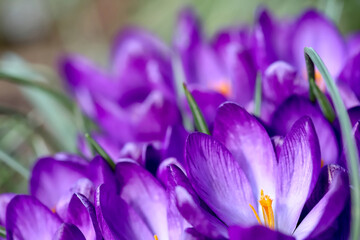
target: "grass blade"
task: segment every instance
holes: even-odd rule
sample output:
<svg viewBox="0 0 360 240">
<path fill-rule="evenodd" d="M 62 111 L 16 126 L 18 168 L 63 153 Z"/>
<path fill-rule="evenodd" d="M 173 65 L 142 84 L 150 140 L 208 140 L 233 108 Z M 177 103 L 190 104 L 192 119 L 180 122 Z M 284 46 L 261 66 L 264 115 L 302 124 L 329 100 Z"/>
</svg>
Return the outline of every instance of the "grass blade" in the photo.
<svg viewBox="0 0 360 240">
<path fill-rule="evenodd" d="M 207 125 L 205 121 L 202 113 L 197 104 L 195 100 L 191 94 L 188 90 L 184 82 L 183 86 L 187 100 L 191 110 L 194 120 L 195 125 L 198 131 L 210 135 L 210 133 Z"/>
<path fill-rule="evenodd" d="M 85 136 L 87 140 L 89 145 L 91 146 L 93 150 L 99 154 L 100 156 L 104 158 L 113 170 L 115 170 L 115 166 L 116 166 L 114 162 L 111 158 L 101 146 L 89 135 L 91 134 L 86 133 Z"/>
<path fill-rule="evenodd" d="M 0 150 L 0 161 L 4 162 L 4 163 L 17 172 L 21 175 L 26 179 L 30 178 L 29 177 L 29 171 L 24 167 L 20 164 L 13 158 L 4 152 L 5 151 Z"/>
<path fill-rule="evenodd" d="M 358 150 L 355 144 L 354 138 L 352 134 L 352 129 L 350 120 L 346 109 L 336 85 L 323 62 L 317 53 L 311 48 L 305 48 L 305 57 L 307 64 L 307 68 L 311 67 L 314 68 L 314 63 L 320 72 L 322 76 L 325 81 L 326 85 L 335 107 L 336 112 L 340 123 L 341 132 L 345 150 L 346 152 L 346 158 L 349 170 L 350 177 L 350 181 L 352 186 L 351 197 L 351 204 L 352 202 L 351 210 L 352 214 L 351 219 L 351 239 L 358 240 L 360 236 L 360 193 L 359 170 L 359 163 Z M 308 69 L 307 72 L 314 71 L 314 69 Z"/>
<path fill-rule="evenodd" d="M 257 75 L 256 81 L 255 92 L 254 97 L 255 95 L 255 102 L 254 115 L 258 117 L 260 117 L 261 111 L 262 92 L 262 88 L 261 75 L 259 72 Z"/>
<path fill-rule="evenodd" d="M 58 100 L 60 102 L 69 110 L 73 110 L 73 102 L 64 94 L 42 83 L 41 82 L 23 78 L 24 77 L 17 76 L 7 73 L 0 71 L 0 80 L 4 80 L 5 81 L 23 86 L 29 87 L 41 90 L 47 93 Z"/>
</svg>

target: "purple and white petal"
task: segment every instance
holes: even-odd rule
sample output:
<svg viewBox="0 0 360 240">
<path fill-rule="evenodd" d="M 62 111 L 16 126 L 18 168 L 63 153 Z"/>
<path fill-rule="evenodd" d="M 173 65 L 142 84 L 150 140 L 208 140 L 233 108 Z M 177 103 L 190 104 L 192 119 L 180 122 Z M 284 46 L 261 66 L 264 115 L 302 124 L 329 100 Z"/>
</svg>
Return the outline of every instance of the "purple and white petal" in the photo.
<svg viewBox="0 0 360 240">
<path fill-rule="evenodd" d="M 296 229 L 294 233 L 294 236 L 299 239 L 303 239 L 308 237 L 313 238 L 327 230 L 336 219 L 340 215 L 349 199 L 348 198 L 350 191 L 348 177 L 344 171 L 335 169 L 331 181 L 328 191 L 307 215 L 302 221 Z"/>
<path fill-rule="evenodd" d="M 59 161 L 52 157 L 46 157 L 38 160 L 33 168 L 31 177 L 30 182 L 30 193 L 37 198 L 47 206 L 51 209 L 55 207 L 57 203 L 63 195 L 67 194 L 68 192 L 77 181 L 82 178 L 86 178 L 86 174 L 87 166 L 79 163 L 68 161 Z"/>
<path fill-rule="evenodd" d="M 333 128 L 330 123 L 326 120 L 321 111 L 318 107 L 314 105 L 307 99 L 303 97 L 297 96 L 292 96 L 286 100 L 283 104 L 281 104 L 275 112 L 273 116 L 271 124 L 275 134 L 285 136 L 290 130 L 295 122 L 299 119 L 304 116 L 309 116 L 314 124 L 317 135 L 318 136 L 321 150 L 321 158 L 325 164 L 330 164 L 338 162 L 339 150 L 337 137 Z"/>
<path fill-rule="evenodd" d="M 168 188 L 175 197 L 177 207 L 184 218 L 200 233 L 210 238 L 218 239 L 221 238 L 228 237 L 226 227 L 221 221 L 210 212 L 207 206 L 204 206 L 205 204 L 198 196 L 192 187 L 189 181 L 182 171 L 178 167 L 174 165 L 170 165 L 167 170 L 169 175 Z"/>
<path fill-rule="evenodd" d="M 2 193 L 4 194 L 0 194 L 0 224 L 1 226 L 5 226 L 6 220 L 6 215 L 7 207 L 10 202 L 16 195 L 17 194 L 11 193 Z"/>
<path fill-rule="evenodd" d="M 223 222 L 228 225 L 233 224 L 251 224 L 256 223 L 256 218 L 248 204 L 255 206 L 255 201 L 251 187 L 243 171 L 238 163 L 232 156 L 230 152 L 219 142 L 212 137 L 208 135 L 200 133 L 194 133 L 189 135 L 186 144 L 186 150 L 185 154 L 187 175 L 194 188 L 197 193 Z"/>
<path fill-rule="evenodd" d="M 120 188 L 120 195 L 132 209 L 133 209 L 142 217 L 149 227 L 149 229 L 161 239 L 168 239 L 167 209 L 168 201 L 165 191 L 162 186 L 150 173 L 140 166 L 136 164 L 128 162 L 119 162 L 116 167 L 116 175 Z"/>
<path fill-rule="evenodd" d="M 110 186 L 103 184 L 97 189 L 96 200 L 96 211 L 98 220 L 104 239 L 116 239 L 123 240 L 132 239 L 137 240 L 148 239 L 152 239 L 153 235 L 142 218 L 137 214 L 135 210 L 124 201 L 121 197 L 117 195 L 115 189 Z"/>
<path fill-rule="evenodd" d="M 6 224 L 7 238 L 10 239 L 38 240 L 39 239 L 52 239 L 54 235 L 60 226 L 62 222 L 58 216 L 51 212 L 51 210 L 44 205 L 38 200 L 31 196 L 22 195 L 18 195 L 13 198 L 9 204 L 7 209 L 6 218 Z"/>
<path fill-rule="evenodd" d="M 292 52 L 295 63 L 295 65 L 300 72 L 303 71 L 306 73 L 306 69 L 304 57 L 304 47 L 312 47 L 320 56 L 329 70 L 331 75 L 335 77 L 339 74 L 342 69 L 346 59 L 347 55 L 345 42 L 336 26 L 328 19 L 323 15 L 313 10 L 307 10 L 298 20 L 295 27 L 292 44 Z"/>
<path fill-rule="evenodd" d="M 260 195 L 260 190 L 263 189 L 266 194 L 271 196 L 274 199 L 276 199 L 275 184 L 276 169 L 277 161 L 271 141 L 264 127 L 251 115 L 242 108 L 233 103 L 224 103 L 219 109 L 215 120 L 213 136 L 218 140 L 223 143 L 232 154 L 234 158 L 251 184 L 253 194 L 258 200 Z"/>
<path fill-rule="evenodd" d="M 85 240 L 88 238 L 85 238 L 83 234 L 81 232 L 75 225 L 67 223 L 63 223 L 55 234 L 55 236 L 51 239 L 56 240 L 71 240 L 75 239 L 80 240 Z"/>
<path fill-rule="evenodd" d="M 279 157 L 277 185 L 277 198 L 275 215 L 277 219 L 277 229 L 286 234 L 290 234 L 294 231 L 304 205 L 306 201 L 312 192 L 318 178 L 320 170 L 320 150 L 317 136 L 312 122 L 309 117 L 303 117 L 295 123 L 290 131 L 286 136 L 283 143 Z"/>
</svg>

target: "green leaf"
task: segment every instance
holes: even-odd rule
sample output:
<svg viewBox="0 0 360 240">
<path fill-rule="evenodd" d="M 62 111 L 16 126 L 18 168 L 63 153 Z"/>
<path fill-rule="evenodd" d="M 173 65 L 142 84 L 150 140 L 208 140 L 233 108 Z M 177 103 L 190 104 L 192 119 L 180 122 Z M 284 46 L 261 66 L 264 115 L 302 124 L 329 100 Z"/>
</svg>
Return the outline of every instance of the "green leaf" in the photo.
<svg viewBox="0 0 360 240">
<path fill-rule="evenodd" d="M 4 227 L 0 226 L 0 237 L 4 238 L 5 240 L 6 238 L 6 229 Z"/>
<path fill-rule="evenodd" d="M 38 89 L 44 92 L 45 92 L 56 99 L 63 104 L 66 108 L 70 110 L 72 109 L 74 104 L 73 103 L 67 96 L 60 92 L 38 81 L 37 81 L 14 75 L 1 71 L 0 72 L 0 80 L 1 80 L 27 87 Z"/>
<path fill-rule="evenodd" d="M 255 92 L 254 97 L 255 95 L 255 102 L 254 115 L 258 117 L 260 117 L 261 111 L 262 92 L 262 88 L 261 75 L 259 72 L 257 75 L 256 81 Z"/>
<path fill-rule="evenodd" d="M 351 204 L 352 202 L 351 210 L 352 214 L 351 219 L 351 239 L 358 240 L 360 236 L 360 192 L 359 169 L 359 163 L 358 150 L 356 146 L 354 137 L 353 137 L 351 124 L 348 113 L 342 100 L 340 94 L 334 81 L 328 71 L 328 70 L 319 56 L 312 48 L 305 48 L 305 58 L 307 63 L 311 61 L 313 66 L 314 63 L 325 81 L 328 90 L 335 107 L 336 113 L 339 119 L 342 137 L 344 144 L 345 154 L 347 162 L 349 169 L 350 181 L 352 186 L 351 197 Z M 307 64 L 308 67 L 312 65 L 311 64 Z"/>
<path fill-rule="evenodd" d="M 89 145 L 92 147 L 93 151 L 97 152 L 100 156 L 104 158 L 113 170 L 115 170 L 115 166 L 116 166 L 114 162 L 111 158 L 101 146 L 89 135 L 91 134 L 86 133 L 85 136 L 87 140 Z"/>
<path fill-rule="evenodd" d="M 195 100 L 191 94 L 188 90 L 184 82 L 183 86 L 187 100 L 191 110 L 197 130 L 203 133 L 210 135 L 210 133 L 208 127 L 200 110 Z"/>
<path fill-rule="evenodd" d="M 17 172 L 21 175 L 26 179 L 30 178 L 29 177 L 29 171 L 24 167 L 17 161 L 13 158 L 4 152 L 5 151 L 0 150 L 0 161 L 4 162 L 4 163 Z"/>
<path fill-rule="evenodd" d="M 336 116 L 333 108 L 327 98 L 324 94 L 318 87 L 315 82 L 313 78 L 310 78 L 309 81 L 310 88 L 310 92 L 312 92 L 313 93 L 309 95 L 311 99 L 311 95 L 315 96 L 318 102 L 324 116 L 327 118 L 329 122 L 333 122 L 335 120 Z"/>
</svg>

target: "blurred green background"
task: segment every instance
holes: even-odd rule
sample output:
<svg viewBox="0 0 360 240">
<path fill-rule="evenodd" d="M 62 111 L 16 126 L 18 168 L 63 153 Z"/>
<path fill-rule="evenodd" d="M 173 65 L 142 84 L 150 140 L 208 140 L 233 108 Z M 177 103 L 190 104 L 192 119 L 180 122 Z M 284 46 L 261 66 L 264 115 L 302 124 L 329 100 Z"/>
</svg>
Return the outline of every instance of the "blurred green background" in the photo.
<svg viewBox="0 0 360 240">
<path fill-rule="evenodd" d="M 140 26 L 153 32 L 168 43 L 171 42 L 173 28 L 179 9 L 185 6 L 193 6 L 203 21 L 203 26 L 209 38 L 221 27 L 240 24 L 252 24 L 254 20 L 254 13 L 259 5 L 267 6 L 278 17 L 291 17 L 299 14 L 307 7 L 317 8 L 333 19 L 343 34 L 349 34 L 360 29 L 360 1 L 289 0 L 285 1 L 275 0 L 260 1 L 234 0 L 213 1 L 209 0 L 186 1 L 182 0 L 91 0 L 0 0 L 0 81 L 0 131 L 0 192 L 27 192 L 28 169 L 30 169 L 37 157 L 60 151 L 76 151 L 76 134 L 82 130 L 82 119 L 76 107 L 67 105 L 41 86 L 45 85 L 56 90 L 58 95 L 64 94 L 57 72 L 57 63 L 60 56 L 67 52 L 76 52 L 87 56 L 99 64 L 106 67 L 111 42 L 116 33 L 126 25 Z M 28 85 L 34 83 L 35 87 L 24 87 L 24 80 Z"/>
</svg>

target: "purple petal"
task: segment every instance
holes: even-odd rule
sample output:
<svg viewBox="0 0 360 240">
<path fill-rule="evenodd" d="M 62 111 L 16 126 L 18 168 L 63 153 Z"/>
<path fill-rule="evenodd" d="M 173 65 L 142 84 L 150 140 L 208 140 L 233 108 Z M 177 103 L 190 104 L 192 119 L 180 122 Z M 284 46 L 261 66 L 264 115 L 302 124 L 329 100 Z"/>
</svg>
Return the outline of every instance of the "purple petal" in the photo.
<svg viewBox="0 0 360 240">
<path fill-rule="evenodd" d="M 186 168 L 189 179 L 198 194 L 216 214 L 223 221 L 227 224 L 248 224 L 255 223 L 256 219 L 249 205 L 250 204 L 254 206 L 255 202 L 251 187 L 243 171 L 238 164 L 233 158 L 230 152 L 219 142 L 208 135 L 200 133 L 194 133 L 189 135 L 186 144 L 186 150 L 185 154 L 186 164 Z"/>
<path fill-rule="evenodd" d="M 272 119 L 272 127 L 276 134 L 280 135 L 285 136 L 287 132 L 291 129 L 292 125 L 300 118 L 304 116 L 309 116 L 314 124 L 319 141 L 321 150 L 321 158 L 324 162 L 326 164 L 336 163 L 338 159 L 339 153 L 339 148 L 337 139 L 334 130 L 331 125 L 324 117 L 320 109 L 315 106 L 308 100 L 304 98 L 296 96 L 292 96 L 283 103 L 275 112 Z"/>
<path fill-rule="evenodd" d="M 165 191 L 158 181 L 148 172 L 143 168 L 137 164 L 126 162 L 117 163 L 116 170 L 116 176 L 120 185 L 120 196 L 142 217 L 149 227 L 149 229 L 161 239 L 166 239 L 168 236 L 167 211 L 168 202 Z"/>
<path fill-rule="evenodd" d="M 279 161 L 279 170 L 277 182 L 277 191 L 276 214 L 278 227 L 283 233 L 291 234 L 294 230 L 298 221 L 302 209 L 308 197 L 312 191 L 318 178 L 320 170 L 320 148 L 315 130 L 311 120 L 309 117 L 303 117 L 295 123 L 290 131 L 286 136 L 280 152 Z"/>
<path fill-rule="evenodd" d="M 339 77 L 338 77 L 341 82 L 347 84 L 349 87 L 355 94 L 359 99 L 360 97 L 360 89 L 358 85 L 358 83 L 360 80 L 360 71 L 358 66 L 360 65 L 360 52 L 355 55 L 349 58 L 346 63 L 342 70 L 342 71 Z"/>
<path fill-rule="evenodd" d="M 100 184 L 106 183 L 110 185 L 115 185 L 115 177 L 113 172 L 109 165 L 102 157 L 98 156 L 96 156 L 90 163 L 88 167 L 87 174 L 89 178 L 93 183 L 96 189 Z"/>
<path fill-rule="evenodd" d="M 206 240 L 209 238 L 206 238 L 206 237 L 202 235 L 193 228 L 187 228 L 184 232 L 181 239 L 184 240 Z"/>
<path fill-rule="evenodd" d="M 180 169 L 181 169 L 181 171 L 185 172 L 185 171 L 182 165 L 174 158 L 168 158 L 161 162 L 161 163 L 158 168 L 156 176 L 165 186 L 168 184 L 168 177 L 169 171 L 168 173 L 168 168 L 170 165 L 174 165 Z"/>
<path fill-rule="evenodd" d="M 347 109 L 360 105 L 360 101 L 359 100 L 354 92 L 354 90 L 357 90 L 357 88 L 353 89 L 349 87 L 349 86 L 346 82 L 342 81 L 339 81 L 336 83 L 339 90 L 340 95 L 343 101 L 345 106 Z"/>
<path fill-rule="evenodd" d="M 336 27 L 331 21 L 321 14 L 313 10 L 309 10 L 302 15 L 297 21 L 293 38 L 292 50 L 296 66 L 299 71 L 305 71 L 306 69 L 304 57 L 304 47 L 312 47 L 320 56 L 329 70 L 331 75 L 335 77 L 340 73 L 346 58 L 346 48 L 345 43 L 340 33 Z"/>
<path fill-rule="evenodd" d="M 279 61 L 273 63 L 266 69 L 262 80 L 263 92 L 265 98 L 270 101 L 278 105 L 282 103 L 285 99 L 294 94 L 304 94 L 307 90 L 306 85 L 307 83 L 297 76 L 296 70 L 290 65 L 285 62 Z"/>
<path fill-rule="evenodd" d="M 143 99 L 147 96 L 152 89 L 157 88 L 161 88 L 166 92 L 173 89 L 172 82 L 172 70 L 169 55 L 169 51 L 164 43 L 149 33 L 143 30 L 134 28 L 127 28 L 119 33 L 115 41 L 112 52 L 112 73 L 120 84 L 121 88 L 119 89 L 122 93 L 121 100 L 122 104 L 133 102 L 134 98 Z M 133 99 L 130 102 L 127 98 Z"/>
<path fill-rule="evenodd" d="M 359 32 L 355 32 L 357 33 L 350 35 L 349 39 L 348 37 L 347 46 L 348 46 L 347 48 L 349 52 L 348 54 L 350 57 L 355 55 L 359 53 L 360 51 L 360 34 Z"/>
<path fill-rule="evenodd" d="M 242 108 L 235 104 L 231 103 L 224 103 L 219 109 L 215 121 L 213 136 L 224 144 L 230 151 L 250 182 L 254 196 L 258 199 L 260 195 L 260 190 L 263 189 L 265 193 L 275 199 L 275 174 L 277 162 L 271 141 L 266 131 L 259 122 Z"/>
<path fill-rule="evenodd" d="M 336 173 L 331 173 L 333 174 L 329 188 L 327 192 L 308 214 L 295 230 L 294 234 L 296 237 L 301 239 L 309 237 L 312 238 L 325 231 L 341 213 L 344 207 L 347 202 L 349 194 L 349 185 L 348 178 L 347 174 L 343 171 L 335 169 Z"/>
<path fill-rule="evenodd" d="M 218 34 L 213 44 L 214 50 L 218 53 L 219 57 L 223 63 L 225 71 L 230 79 L 230 91 L 227 97 L 243 106 L 247 105 L 253 98 L 254 89 L 256 77 L 256 71 L 250 50 L 250 34 L 248 28 L 241 28 L 239 29 L 230 29 Z"/>
<path fill-rule="evenodd" d="M 88 238 L 85 238 L 83 234 L 81 232 L 75 225 L 67 223 L 63 223 L 55 234 L 55 236 L 51 239 L 56 240 L 71 240 L 75 239 L 80 240 L 85 240 Z"/>
<path fill-rule="evenodd" d="M 203 114 L 205 120 L 208 124 L 210 126 L 214 123 L 215 115 L 216 117 L 216 112 L 218 108 L 222 103 L 226 101 L 226 98 L 221 94 L 217 92 L 211 91 L 204 91 L 195 89 L 191 91 L 191 92 L 195 100 Z M 186 106 L 188 106 L 187 103 Z"/>
<path fill-rule="evenodd" d="M 29 240 L 46 239 L 52 239 L 57 230 L 61 224 L 61 220 L 37 199 L 31 196 L 19 195 L 15 196 L 9 204 L 7 210 L 6 220 L 7 238 L 10 239 L 25 239 Z"/>
<path fill-rule="evenodd" d="M 67 205 L 62 207 L 61 209 L 57 210 L 58 215 L 62 217 L 65 222 L 75 224 L 81 231 L 87 239 L 97 239 L 101 240 L 102 238 L 96 217 L 95 209 L 91 202 L 83 195 L 81 193 L 77 193 L 72 195 L 68 201 Z"/>
<path fill-rule="evenodd" d="M 1 226 L 5 226 L 6 220 L 6 215 L 7 207 L 10 202 L 16 195 L 12 193 L 2 193 L 4 194 L 0 194 L 0 224 Z"/>
<path fill-rule="evenodd" d="M 220 238 L 227 237 L 227 231 L 225 225 L 217 218 L 212 215 L 208 210 L 203 208 L 204 203 L 201 201 L 189 182 L 189 181 L 182 171 L 174 165 L 170 165 L 168 168 L 169 182 L 168 186 L 171 192 L 175 195 L 177 207 L 184 218 L 200 233 L 210 238 L 214 238 L 216 239 Z"/>
<path fill-rule="evenodd" d="M 82 164 L 77 163 L 68 161 L 59 161 L 52 157 L 46 157 L 38 160 L 35 165 L 32 171 L 32 175 L 30 181 L 30 193 L 37 198 L 47 206 L 51 209 L 55 207 L 57 203 L 63 195 L 67 194 L 72 187 L 78 180 L 82 178 L 86 178 L 86 172 L 87 166 Z"/>
<path fill-rule="evenodd" d="M 286 19 L 278 20 L 273 17 L 266 9 L 260 9 L 257 15 L 256 26 L 254 32 L 254 37 L 253 41 L 254 47 L 254 53 L 258 67 L 263 71 L 273 62 L 280 59 L 285 61 L 290 62 L 291 58 L 290 49 L 292 47 L 287 44 L 283 44 L 284 42 L 288 43 L 292 41 L 293 21 Z"/>
<path fill-rule="evenodd" d="M 286 235 L 280 232 L 274 231 L 270 229 L 267 227 L 257 225 L 257 226 L 248 227 L 234 226 L 230 226 L 229 229 L 230 240 L 237 240 L 241 239 L 245 240 L 256 239 L 279 240 L 295 240 L 295 238 L 288 235 Z"/>
<path fill-rule="evenodd" d="M 121 198 L 116 194 L 115 189 L 104 184 L 97 189 L 96 204 L 96 211 L 100 227 L 102 231 L 104 239 L 119 239 L 123 240 L 132 239 L 137 240 L 148 239 L 152 239 L 153 236 L 149 229 L 144 222 L 131 206 L 130 206 Z"/>
<path fill-rule="evenodd" d="M 197 81 L 196 76 L 195 62 L 194 53 L 200 47 L 202 43 L 202 38 L 201 27 L 198 19 L 194 11 L 190 8 L 184 8 L 180 13 L 177 22 L 173 39 L 173 44 L 176 51 L 179 55 L 181 59 L 184 72 L 185 72 L 187 82 L 193 83 Z"/>
</svg>

